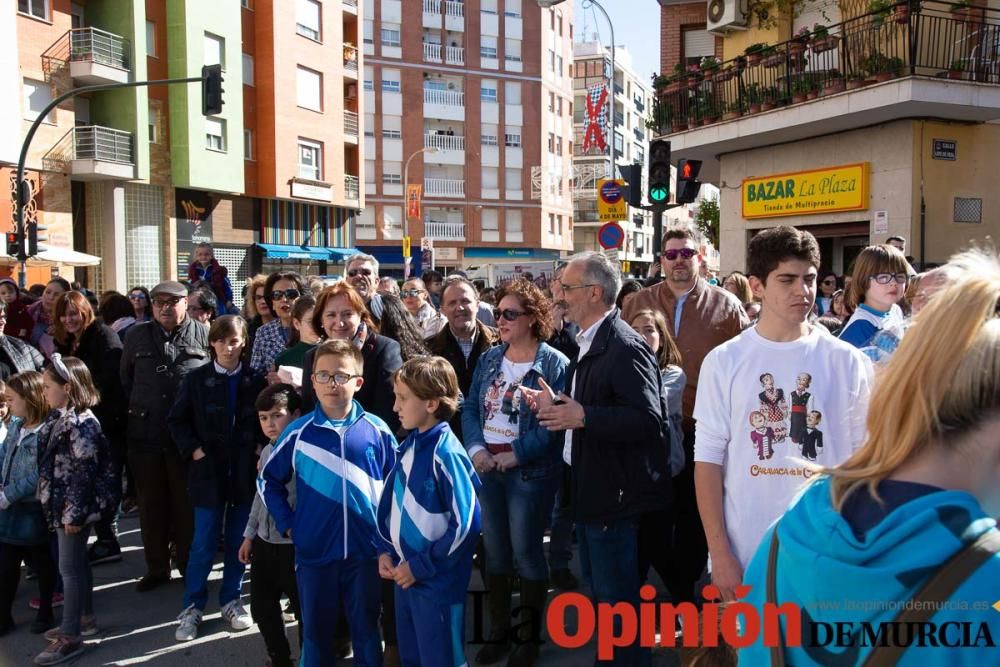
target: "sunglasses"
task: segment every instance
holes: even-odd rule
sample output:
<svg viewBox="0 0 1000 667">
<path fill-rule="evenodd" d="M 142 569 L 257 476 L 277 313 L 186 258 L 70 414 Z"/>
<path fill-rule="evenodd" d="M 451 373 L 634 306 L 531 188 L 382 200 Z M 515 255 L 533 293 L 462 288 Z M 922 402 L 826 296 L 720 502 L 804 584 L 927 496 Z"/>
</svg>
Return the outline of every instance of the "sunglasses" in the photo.
<svg viewBox="0 0 1000 667">
<path fill-rule="evenodd" d="M 408 297 L 417 297 L 424 293 L 424 290 L 418 289 L 410 289 L 406 290 L 402 290 L 400 293 L 401 297 L 405 298 Z"/>
<path fill-rule="evenodd" d="M 344 373 L 330 373 L 326 371 L 319 371 L 312 374 L 313 382 L 322 386 L 328 384 L 332 381 L 339 386 L 343 386 L 353 379 L 363 377 L 360 375 L 355 375 Z"/>
<path fill-rule="evenodd" d="M 871 277 L 876 283 L 884 285 L 888 284 L 894 280 L 897 284 L 906 284 L 909 278 L 908 274 L 904 272 L 900 272 L 898 273 L 883 273 L 877 274 Z"/>
<path fill-rule="evenodd" d="M 366 268 L 360 269 L 352 269 L 347 272 L 348 277 L 355 277 L 359 275 L 362 275 L 367 277 L 373 275 L 373 270 Z"/>
<path fill-rule="evenodd" d="M 523 311 L 519 311 L 511 309 L 494 309 L 493 313 L 495 320 L 499 321 L 501 318 L 509 322 L 514 322 L 520 317 L 527 314 Z"/>
<path fill-rule="evenodd" d="M 301 294 L 298 289 L 290 288 L 292 289 L 280 290 L 276 290 L 271 293 L 271 300 L 275 301 L 284 299 L 291 300 L 297 299 Z"/>
<path fill-rule="evenodd" d="M 663 257 L 670 261 L 674 261 L 680 256 L 687 260 L 695 256 L 697 253 L 696 249 L 686 248 L 680 249 L 671 249 L 663 251 Z"/>
<path fill-rule="evenodd" d="M 130 294 L 128 298 L 131 300 L 140 301 L 144 301 L 146 300 L 146 296 L 141 293 L 137 293 L 139 294 Z"/>
</svg>

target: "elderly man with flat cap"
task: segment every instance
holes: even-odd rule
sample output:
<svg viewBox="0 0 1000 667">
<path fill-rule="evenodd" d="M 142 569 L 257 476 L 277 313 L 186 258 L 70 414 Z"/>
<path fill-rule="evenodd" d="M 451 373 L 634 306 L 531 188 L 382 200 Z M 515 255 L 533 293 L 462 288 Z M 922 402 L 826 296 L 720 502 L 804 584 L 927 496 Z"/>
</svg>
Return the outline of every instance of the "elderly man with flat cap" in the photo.
<svg viewBox="0 0 1000 667">
<path fill-rule="evenodd" d="M 166 420 L 180 382 L 188 372 L 210 361 L 208 346 L 208 327 L 187 315 L 187 289 L 179 282 L 167 281 L 156 285 L 150 293 L 153 312 L 152 321 L 134 325 L 125 337 L 120 373 L 122 385 L 128 398 L 128 419 L 127 423 L 128 457 L 136 485 L 147 571 L 137 585 L 138 592 L 149 591 L 169 581 L 171 568 L 169 551 L 171 541 L 175 546 L 176 564 L 181 573 L 185 571 L 193 534 L 193 512 L 187 493 L 187 471 L 168 430 Z"/>
</svg>

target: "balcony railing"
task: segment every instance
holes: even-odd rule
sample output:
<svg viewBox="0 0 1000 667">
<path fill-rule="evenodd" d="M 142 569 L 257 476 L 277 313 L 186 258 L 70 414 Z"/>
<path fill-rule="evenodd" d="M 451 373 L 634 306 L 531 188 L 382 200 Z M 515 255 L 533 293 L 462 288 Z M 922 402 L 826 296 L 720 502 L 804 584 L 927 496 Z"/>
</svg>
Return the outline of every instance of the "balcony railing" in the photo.
<svg viewBox="0 0 1000 667">
<path fill-rule="evenodd" d="M 351 200 L 358 200 L 360 197 L 360 186 L 359 177 L 349 174 L 344 176 L 345 198 Z"/>
<path fill-rule="evenodd" d="M 83 126 L 73 128 L 72 133 L 73 154 L 70 158 L 79 160 L 88 159 L 123 164 L 133 164 L 133 138 L 131 133 L 125 131 L 99 126 Z"/>
<path fill-rule="evenodd" d="M 441 0 L 423 0 L 423 12 L 428 14 L 441 15 Z"/>
<path fill-rule="evenodd" d="M 448 46 L 445 49 L 445 62 L 449 64 L 455 64 L 460 65 L 464 64 L 464 47 Z"/>
<path fill-rule="evenodd" d="M 451 0 L 445 0 L 445 13 L 447 17 L 464 18 L 464 3 Z"/>
<path fill-rule="evenodd" d="M 429 238 L 440 240 L 465 241 L 465 224 L 461 223 L 433 221 L 429 220 L 424 222 L 424 235 Z"/>
<path fill-rule="evenodd" d="M 358 72 L 358 49 L 354 46 L 346 43 L 343 48 L 344 66 L 345 72 L 349 72 L 356 75 Z"/>
<path fill-rule="evenodd" d="M 825 33 L 777 43 L 725 62 L 703 61 L 702 65 L 660 80 L 650 119 L 663 135 L 807 101 L 899 77 L 914 76 L 969 81 L 1000 86 L 1000 59 L 996 45 L 1000 43 L 1000 11 L 979 7 L 961 6 L 935 0 L 903 2 L 830 26 Z"/>
<path fill-rule="evenodd" d="M 465 147 L 465 136 L 459 136 L 443 134 L 425 133 L 424 138 L 424 147 L 432 147 L 437 148 L 443 151 L 464 151 Z"/>
<path fill-rule="evenodd" d="M 430 62 L 442 62 L 442 45 L 431 43 L 423 43 L 423 60 Z"/>
<path fill-rule="evenodd" d="M 125 70 L 129 69 L 130 46 L 128 40 L 109 32 L 91 27 L 69 30 L 70 48 L 69 61 L 89 61 Z"/>
<path fill-rule="evenodd" d="M 359 132 L 359 117 L 356 112 L 345 110 L 344 113 L 344 131 L 346 135 L 357 137 Z"/>
<path fill-rule="evenodd" d="M 427 196 L 464 197 L 464 179 L 432 178 L 424 178 L 424 191 Z"/>
<path fill-rule="evenodd" d="M 434 104 L 448 106 L 464 107 L 464 93 L 456 91 L 431 89 L 424 89 L 424 100 L 425 104 Z"/>
</svg>

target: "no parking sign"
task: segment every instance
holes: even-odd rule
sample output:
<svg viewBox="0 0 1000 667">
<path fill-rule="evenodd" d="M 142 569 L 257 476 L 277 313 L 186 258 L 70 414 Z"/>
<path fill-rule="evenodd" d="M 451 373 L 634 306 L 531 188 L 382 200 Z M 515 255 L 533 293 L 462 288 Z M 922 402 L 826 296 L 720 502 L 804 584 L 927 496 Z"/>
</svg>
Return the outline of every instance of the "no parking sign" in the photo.
<svg viewBox="0 0 1000 667">
<path fill-rule="evenodd" d="M 607 250 L 620 248 L 623 244 L 625 235 L 622 227 L 615 222 L 608 222 L 599 228 L 597 236 L 598 241 L 602 248 Z"/>
<path fill-rule="evenodd" d="M 620 179 L 599 179 L 597 183 L 598 205 L 599 220 L 603 222 L 624 220 L 627 216 L 627 208 L 625 198 L 625 181 Z"/>
</svg>

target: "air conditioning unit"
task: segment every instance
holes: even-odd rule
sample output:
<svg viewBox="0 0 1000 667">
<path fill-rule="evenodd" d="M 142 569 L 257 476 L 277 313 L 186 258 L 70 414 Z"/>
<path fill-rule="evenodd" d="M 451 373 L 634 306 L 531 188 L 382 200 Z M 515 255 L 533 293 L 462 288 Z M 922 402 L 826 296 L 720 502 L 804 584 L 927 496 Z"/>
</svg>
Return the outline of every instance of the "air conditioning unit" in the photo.
<svg viewBox="0 0 1000 667">
<path fill-rule="evenodd" d="M 747 0 L 707 0 L 707 30 L 712 33 L 723 35 L 736 30 L 747 30 Z"/>
</svg>

